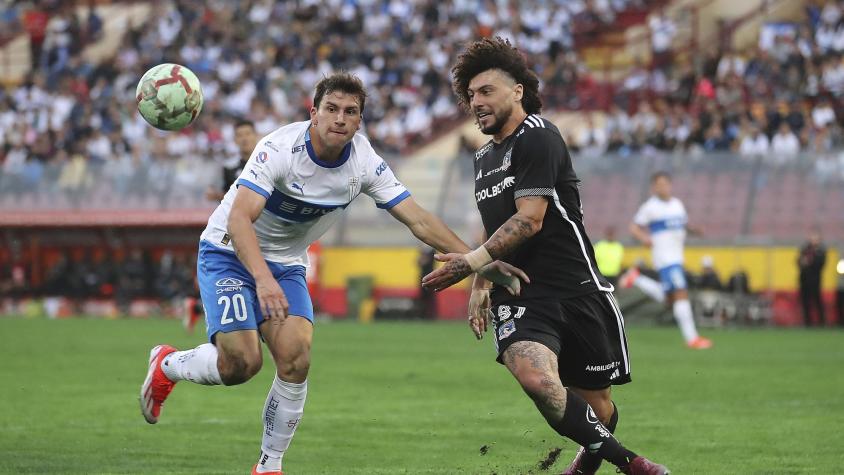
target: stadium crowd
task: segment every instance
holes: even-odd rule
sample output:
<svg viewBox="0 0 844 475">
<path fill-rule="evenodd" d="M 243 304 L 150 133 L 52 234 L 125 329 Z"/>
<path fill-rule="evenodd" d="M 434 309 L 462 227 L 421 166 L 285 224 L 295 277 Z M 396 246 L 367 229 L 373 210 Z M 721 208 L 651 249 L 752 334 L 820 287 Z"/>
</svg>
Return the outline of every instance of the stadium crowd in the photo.
<svg viewBox="0 0 844 475">
<path fill-rule="evenodd" d="M 223 159 L 235 153 L 231 141 L 233 120 L 242 116 L 254 120 L 261 135 L 284 123 L 307 117 L 314 82 L 324 73 L 341 67 L 354 71 L 370 87 L 365 116 L 369 136 L 385 152 L 398 152 L 426 137 L 458 112 L 450 90 L 449 69 L 458 44 L 481 35 L 498 34 L 508 36 L 537 58 L 537 67 L 545 76 L 555 76 L 556 58 L 572 47 L 575 33 L 589 33 L 611 24 L 617 12 L 648 3 L 643 0 L 591 0 L 500 2 L 467 0 L 456 2 L 315 1 L 295 2 L 208 2 L 181 0 L 156 4 L 156 15 L 142 25 L 132 25 L 113 60 L 91 65 L 81 54 L 86 45 L 102 36 L 103 21 L 92 2 L 85 20 L 74 14 L 75 6 L 53 0 L 41 0 L 27 7 L 6 0 L 2 20 L 3 32 L 28 32 L 32 43 L 32 72 L 21 86 L 0 91 L 0 157 L 4 174 L 22 178 L 27 182 L 40 180 L 43 162 L 119 162 L 114 168 L 131 171 L 137 162 L 154 163 L 162 153 L 171 156 L 193 154 L 209 159 Z M 164 147 L 154 145 L 160 136 L 135 113 L 134 97 L 137 80 L 148 67 L 165 61 L 184 64 L 200 76 L 206 103 L 201 117 L 191 131 L 167 136 Z"/>
<path fill-rule="evenodd" d="M 840 2 L 830 1 L 822 8 L 807 7 L 807 21 L 764 37 L 759 46 L 745 51 L 713 50 L 690 61 L 676 61 L 669 48 L 677 27 L 657 9 L 649 20 L 654 62 L 638 62 L 622 82 L 601 90 L 575 52 L 575 42 L 611 27 L 619 12 L 658 6 L 657 0 L 479 1 L 400 1 L 207 2 L 180 0 L 157 4 L 155 16 L 126 33 L 113 61 L 91 64 L 82 58 L 85 46 L 102 37 L 103 22 L 93 2 L 82 17 L 63 1 L 43 0 L 26 4 L 6 1 L 1 20 L 4 32 L 26 31 L 32 41 L 32 71 L 20 86 L 0 90 L 0 178 L 5 189 L 31 190 L 49 174 L 67 191 L 91 186 L 87 168 L 106 168 L 118 191 L 130 190 L 144 164 L 153 166 L 147 183 L 160 183 L 155 166 L 182 157 L 221 162 L 235 154 L 232 123 L 241 116 L 254 120 L 261 135 L 288 121 L 307 117 L 313 84 L 323 73 L 340 68 L 352 69 L 370 88 L 364 120 L 371 140 L 385 153 L 399 153 L 448 125 L 458 113 L 450 87 L 449 70 L 457 47 L 470 38 L 494 34 L 512 38 L 527 54 L 544 84 L 546 108 L 593 109 L 596 90 L 612 91 L 606 114 L 594 118 L 587 112 L 584 126 L 568 135 L 569 145 L 584 156 L 649 154 L 660 151 L 733 152 L 785 161 L 802 151 L 827 152 L 841 145 L 841 97 L 844 93 L 844 24 Z M 135 111 L 134 98 L 136 81 L 148 67 L 165 61 L 182 63 L 198 73 L 207 103 L 195 127 L 178 134 L 157 133 Z M 832 159 L 821 166 L 841 166 Z"/>
<path fill-rule="evenodd" d="M 613 99 L 606 116 L 592 117 L 586 114 L 586 126 L 567 142 L 584 155 L 598 156 L 608 153 L 626 156 L 676 150 L 701 153 L 733 152 L 743 157 L 763 157 L 776 163 L 794 161 L 803 151 L 824 154 L 840 147 L 844 141 L 841 128 L 842 102 L 844 91 L 844 24 L 842 17 L 843 1 L 829 1 L 821 8 L 808 4 L 804 23 L 773 25 L 761 33 L 759 44 L 740 52 L 718 46 L 690 59 L 663 58 L 649 66 L 638 60 L 623 80 L 614 87 Z M 819 168 L 829 167 L 831 163 L 818 163 Z"/>
</svg>

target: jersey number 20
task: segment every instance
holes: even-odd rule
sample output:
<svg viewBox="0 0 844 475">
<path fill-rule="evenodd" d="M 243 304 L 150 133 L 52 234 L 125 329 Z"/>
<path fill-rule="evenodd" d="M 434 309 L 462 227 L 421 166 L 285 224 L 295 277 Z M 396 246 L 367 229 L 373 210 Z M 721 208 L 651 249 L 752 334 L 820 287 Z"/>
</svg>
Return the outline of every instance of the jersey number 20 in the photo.
<svg viewBox="0 0 844 475">
<path fill-rule="evenodd" d="M 247 315 L 246 302 L 244 296 L 241 294 L 234 294 L 231 298 L 228 296 L 220 296 L 218 300 L 218 305 L 223 303 L 224 307 L 221 319 L 221 324 L 225 324 L 232 323 L 234 320 L 229 316 L 229 312 L 233 307 L 234 313 L 234 319 L 241 322 L 247 320 Z"/>
</svg>

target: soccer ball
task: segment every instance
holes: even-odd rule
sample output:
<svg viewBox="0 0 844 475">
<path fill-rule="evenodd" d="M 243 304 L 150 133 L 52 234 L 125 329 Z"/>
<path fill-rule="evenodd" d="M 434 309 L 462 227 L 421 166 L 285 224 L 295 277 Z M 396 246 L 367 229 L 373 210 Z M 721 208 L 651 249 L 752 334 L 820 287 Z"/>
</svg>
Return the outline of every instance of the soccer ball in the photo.
<svg viewBox="0 0 844 475">
<path fill-rule="evenodd" d="M 166 63 L 152 67 L 144 74 L 139 83 L 136 90 L 136 97 L 139 111 L 142 117 L 150 124 L 159 129 L 172 131 L 181 129 L 191 124 L 201 111 L 204 102 L 200 82 L 194 73 L 187 68 L 178 64 Z"/>
</svg>

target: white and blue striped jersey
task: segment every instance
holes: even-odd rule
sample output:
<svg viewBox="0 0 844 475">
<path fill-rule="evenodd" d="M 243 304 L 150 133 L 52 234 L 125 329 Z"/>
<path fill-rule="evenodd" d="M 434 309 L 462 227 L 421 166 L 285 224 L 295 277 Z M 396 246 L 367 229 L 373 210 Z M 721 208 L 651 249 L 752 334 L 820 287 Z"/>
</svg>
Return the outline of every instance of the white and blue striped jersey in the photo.
<svg viewBox="0 0 844 475">
<path fill-rule="evenodd" d="M 634 223 L 649 230 L 652 242 L 651 250 L 653 266 L 657 269 L 661 269 L 671 265 L 682 265 L 684 261 L 683 253 L 688 219 L 684 205 L 678 198 L 672 197 L 665 202 L 656 196 L 652 196 L 643 203 L 633 219 Z"/>
<path fill-rule="evenodd" d="M 404 185 L 399 182 L 387 164 L 373 149 L 367 138 L 358 133 L 343 150 L 339 161 L 330 163 L 324 162 L 317 157 L 311 144 L 309 132 L 310 121 L 304 121 L 281 127 L 260 140 L 237 181 L 230 188 L 211 216 L 200 239 L 220 248 L 234 250 L 227 230 L 227 221 L 238 187 L 245 186 L 267 198 L 266 206 L 254 224 L 260 249 L 265 260 L 283 264 L 308 266 L 307 247 L 321 237 L 359 194 L 363 193 L 373 198 L 379 208 L 390 209 L 410 195 Z"/>
</svg>

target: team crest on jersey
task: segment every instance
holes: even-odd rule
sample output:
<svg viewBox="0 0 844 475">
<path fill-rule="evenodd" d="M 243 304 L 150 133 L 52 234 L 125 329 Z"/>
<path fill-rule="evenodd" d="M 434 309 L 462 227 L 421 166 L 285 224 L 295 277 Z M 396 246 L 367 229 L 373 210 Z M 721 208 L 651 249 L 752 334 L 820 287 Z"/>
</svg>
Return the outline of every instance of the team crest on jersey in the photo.
<svg viewBox="0 0 844 475">
<path fill-rule="evenodd" d="M 256 159 L 259 163 L 263 163 L 267 162 L 268 158 L 268 154 L 264 151 L 262 151 L 257 154 Z"/>
<path fill-rule="evenodd" d="M 512 148 L 511 148 L 506 151 L 506 152 L 503 158 L 503 163 L 502 161 L 501 169 L 502 171 L 506 171 L 510 166 L 511 162 Z"/>
<path fill-rule="evenodd" d="M 358 177 L 349 177 L 349 203 L 356 197 L 359 188 L 360 180 Z"/>
</svg>

